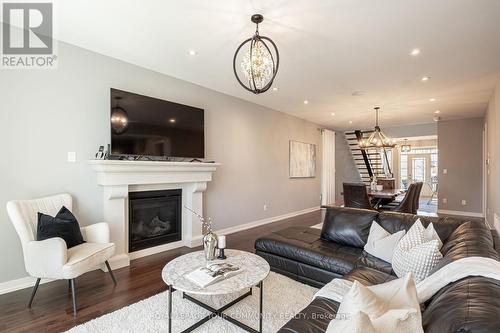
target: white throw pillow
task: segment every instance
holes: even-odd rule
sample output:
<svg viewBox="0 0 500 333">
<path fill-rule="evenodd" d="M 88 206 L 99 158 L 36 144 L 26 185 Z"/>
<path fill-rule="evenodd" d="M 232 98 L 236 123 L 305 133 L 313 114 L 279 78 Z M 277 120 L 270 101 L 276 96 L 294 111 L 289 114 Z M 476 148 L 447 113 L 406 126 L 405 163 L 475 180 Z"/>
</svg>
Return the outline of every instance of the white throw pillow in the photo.
<svg viewBox="0 0 500 333">
<path fill-rule="evenodd" d="M 390 332 L 401 333 L 423 333 L 420 309 L 414 283 L 410 273 L 403 278 L 397 279 L 383 284 L 366 287 L 355 281 L 349 291 L 344 297 L 338 309 L 336 318 L 330 322 L 326 332 L 329 333 L 337 332 L 344 333 L 358 332 L 363 333 L 367 332 L 372 333 Z"/>
<path fill-rule="evenodd" d="M 373 221 L 370 229 L 368 239 L 366 244 L 363 249 L 368 253 L 387 262 L 391 263 L 395 248 L 401 239 L 405 234 L 404 230 L 392 234 L 388 232 L 383 228 L 375 221 Z"/>
<path fill-rule="evenodd" d="M 398 277 L 404 276 L 408 273 L 412 273 L 415 284 L 426 278 L 432 270 L 442 258 L 442 254 L 439 252 L 440 240 L 436 239 L 429 240 L 426 234 L 426 230 L 422 225 L 419 219 L 414 224 L 403 237 L 397 245 L 395 249 L 392 261 L 392 268 Z"/>
<path fill-rule="evenodd" d="M 433 240 L 437 240 L 439 244 L 439 249 L 441 249 L 443 245 L 443 244 L 439 236 L 435 230 L 432 221 L 424 230 L 424 238 L 428 241 Z M 417 221 L 421 224 L 421 222 L 419 218 Z"/>
</svg>

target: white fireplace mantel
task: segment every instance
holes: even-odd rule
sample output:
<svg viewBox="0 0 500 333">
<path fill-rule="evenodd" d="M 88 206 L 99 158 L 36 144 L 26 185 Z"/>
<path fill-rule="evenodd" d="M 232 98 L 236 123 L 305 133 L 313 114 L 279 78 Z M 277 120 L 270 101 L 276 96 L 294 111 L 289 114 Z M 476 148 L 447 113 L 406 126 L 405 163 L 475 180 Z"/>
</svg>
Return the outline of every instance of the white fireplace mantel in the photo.
<svg viewBox="0 0 500 333">
<path fill-rule="evenodd" d="M 115 256 L 109 261 L 114 268 L 128 266 L 133 259 L 174 248 L 184 246 L 194 247 L 201 245 L 202 232 L 199 220 L 183 206 L 182 213 L 182 241 L 175 242 L 131 253 L 128 252 L 128 196 L 130 192 L 154 190 L 182 189 L 182 204 L 189 207 L 198 212 L 203 213 L 202 192 L 206 190 L 207 182 L 212 181 L 212 175 L 220 164 L 215 163 L 150 161 L 91 160 L 88 162 L 97 175 L 97 184 L 103 187 L 103 208 L 104 220 L 109 224 L 111 240 L 116 246 Z"/>
</svg>

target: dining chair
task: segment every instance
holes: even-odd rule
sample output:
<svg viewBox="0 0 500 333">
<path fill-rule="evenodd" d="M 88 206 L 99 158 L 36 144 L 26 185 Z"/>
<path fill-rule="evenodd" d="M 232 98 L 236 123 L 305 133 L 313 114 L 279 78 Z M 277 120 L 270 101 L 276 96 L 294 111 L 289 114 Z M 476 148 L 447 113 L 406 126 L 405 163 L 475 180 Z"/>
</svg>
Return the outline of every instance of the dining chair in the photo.
<svg viewBox="0 0 500 333">
<path fill-rule="evenodd" d="M 415 184 L 417 185 L 416 188 L 413 200 L 414 204 L 414 210 L 416 215 L 417 213 L 419 208 L 419 204 L 420 196 L 423 186 L 423 182 L 416 182 Z"/>
<path fill-rule="evenodd" d="M 343 183 L 344 207 L 357 208 L 374 210 L 369 198 L 367 190 L 366 185 L 362 183 Z"/>
<path fill-rule="evenodd" d="M 380 206 L 377 210 L 384 211 L 392 211 L 396 212 L 416 214 L 416 206 L 414 200 L 418 187 L 418 183 L 411 183 L 404 197 L 401 202 L 396 205 L 388 205 Z"/>
</svg>

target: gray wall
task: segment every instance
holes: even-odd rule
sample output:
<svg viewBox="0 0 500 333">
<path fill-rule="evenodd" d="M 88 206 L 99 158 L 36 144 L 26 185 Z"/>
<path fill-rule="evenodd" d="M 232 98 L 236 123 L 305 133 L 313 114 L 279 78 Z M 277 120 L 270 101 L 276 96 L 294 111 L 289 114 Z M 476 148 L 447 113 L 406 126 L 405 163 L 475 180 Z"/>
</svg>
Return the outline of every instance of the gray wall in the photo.
<svg viewBox="0 0 500 333">
<path fill-rule="evenodd" d="M 482 213 L 482 140 L 483 118 L 468 119 L 441 121 L 438 124 L 438 144 L 439 154 L 438 158 L 439 172 L 439 209 L 448 210 Z M 464 199 L 467 201 L 467 205 L 463 206 L 460 201 Z M 445 197 L 449 201 L 445 204 L 442 202 Z M 447 169 L 447 174 L 443 174 L 443 169 Z"/>
<path fill-rule="evenodd" d="M 487 196 L 486 205 L 486 218 L 490 226 L 494 226 L 497 231 L 500 232 L 500 194 L 499 190 L 500 186 L 500 177 L 498 176 L 500 171 L 500 144 L 496 142 L 500 133 L 500 81 L 491 97 L 484 121 L 487 134 L 486 146 L 486 155 L 489 159 L 489 164 L 487 165 L 486 180 L 486 192 Z"/>
<path fill-rule="evenodd" d="M 343 196 L 341 194 L 343 191 L 343 182 L 362 182 L 358 171 L 356 167 L 351 153 L 343 132 L 338 130 L 335 137 L 336 141 L 335 162 L 336 171 L 335 180 L 335 185 L 336 189 L 335 198 L 336 201 L 343 200 Z"/>
<path fill-rule="evenodd" d="M 206 192 L 206 213 L 213 218 L 217 230 L 223 228 L 318 206 L 320 195 L 320 134 L 315 124 L 192 84 L 59 42 L 59 67 L 55 70 L 4 70 L 0 77 L 0 121 L 2 128 L 0 135 L 3 157 L 0 167 L 0 206 L 4 207 L 7 200 L 33 198 L 66 191 L 72 194 L 76 200 L 75 213 L 83 226 L 102 219 L 101 190 L 96 184 L 96 178 L 86 161 L 93 156 L 99 146 L 109 143 L 109 89 L 113 87 L 206 109 L 206 157 L 222 163 Z M 0 282 L 26 276 L 20 243 L 3 207 L 0 211 Z M 317 177 L 310 179 L 288 179 L 288 143 L 290 139 L 317 144 Z M 77 151 L 77 163 L 66 162 L 68 151 Z M 262 210 L 265 202 L 269 210 Z"/>
</svg>

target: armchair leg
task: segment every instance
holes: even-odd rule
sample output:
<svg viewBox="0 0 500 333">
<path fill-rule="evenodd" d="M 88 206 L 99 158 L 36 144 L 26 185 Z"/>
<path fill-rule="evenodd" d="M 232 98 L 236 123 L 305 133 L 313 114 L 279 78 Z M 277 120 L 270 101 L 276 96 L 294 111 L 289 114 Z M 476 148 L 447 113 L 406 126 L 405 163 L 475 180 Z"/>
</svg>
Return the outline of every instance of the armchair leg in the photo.
<svg viewBox="0 0 500 333">
<path fill-rule="evenodd" d="M 77 308 L 76 307 L 76 293 L 75 282 L 75 278 L 74 278 L 70 280 L 70 282 L 72 293 L 73 312 L 73 316 L 76 317 Z"/>
<path fill-rule="evenodd" d="M 35 295 L 37 291 L 39 284 L 41 280 L 41 278 L 37 278 L 36 282 L 33 288 L 31 296 L 27 307 L 30 308 L 31 308 L 32 303 Z"/>
<path fill-rule="evenodd" d="M 106 259 L 105 263 L 108 270 L 115 286 L 117 285 L 117 283 L 112 270 L 108 261 Z"/>
</svg>

